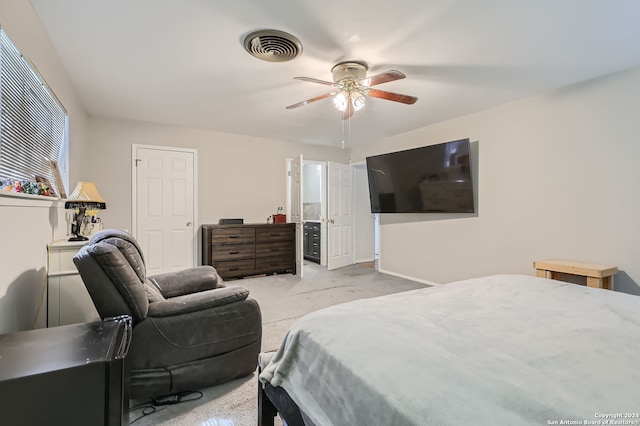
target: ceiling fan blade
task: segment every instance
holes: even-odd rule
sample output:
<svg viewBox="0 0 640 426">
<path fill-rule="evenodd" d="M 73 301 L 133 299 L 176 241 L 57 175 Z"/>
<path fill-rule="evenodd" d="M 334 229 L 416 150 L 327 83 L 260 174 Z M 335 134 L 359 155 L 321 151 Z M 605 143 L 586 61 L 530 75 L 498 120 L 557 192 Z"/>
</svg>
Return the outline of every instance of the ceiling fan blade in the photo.
<svg viewBox="0 0 640 426">
<path fill-rule="evenodd" d="M 367 86 L 372 86 L 384 83 L 401 79 L 405 78 L 406 76 L 405 74 L 399 71 L 395 70 L 389 70 L 391 71 L 384 72 L 361 80 L 361 84 Z"/>
<path fill-rule="evenodd" d="M 390 92 L 373 89 L 367 89 L 364 93 L 369 96 L 382 99 L 398 102 L 406 104 L 413 104 L 419 99 L 416 97 Z"/>
<path fill-rule="evenodd" d="M 311 98 L 298 103 L 287 106 L 286 109 L 291 109 L 306 105 L 312 102 L 313 102 L 327 98 L 336 94 L 335 92 L 331 92 L 329 93 L 328 93 Z"/>
<path fill-rule="evenodd" d="M 294 77 L 294 79 L 310 82 L 317 83 L 330 86 L 336 86 L 338 85 L 332 82 L 321 80 L 309 77 Z"/>
</svg>

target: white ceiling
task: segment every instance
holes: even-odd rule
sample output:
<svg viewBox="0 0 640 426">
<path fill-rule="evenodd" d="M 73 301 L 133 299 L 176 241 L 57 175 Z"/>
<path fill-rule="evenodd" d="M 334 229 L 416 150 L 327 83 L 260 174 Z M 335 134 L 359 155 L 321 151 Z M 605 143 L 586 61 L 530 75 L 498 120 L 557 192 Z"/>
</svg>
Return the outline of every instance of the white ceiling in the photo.
<svg viewBox="0 0 640 426">
<path fill-rule="evenodd" d="M 640 1 L 634 0 L 170 0 L 30 0 L 90 114 L 140 120 L 276 139 L 339 146 L 344 130 L 349 143 L 356 145 L 523 98 L 551 89 L 640 65 Z M 376 86 L 380 89 L 416 96 L 420 99 L 413 106 L 368 97 L 367 106 L 344 124 L 329 98 L 289 111 L 285 106 L 328 92 L 327 86 L 292 79 L 299 75 L 332 81 L 331 66 L 342 60 L 363 60 L 369 64 L 369 75 L 393 69 L 401 70 L 408 78 Z M 256 29 L 277 29 L 298 36 L 304 48 L 301 56 L 287 63 L 266 62 L 252 57 L 243 49 L 243 36 Z"/>
</svg>

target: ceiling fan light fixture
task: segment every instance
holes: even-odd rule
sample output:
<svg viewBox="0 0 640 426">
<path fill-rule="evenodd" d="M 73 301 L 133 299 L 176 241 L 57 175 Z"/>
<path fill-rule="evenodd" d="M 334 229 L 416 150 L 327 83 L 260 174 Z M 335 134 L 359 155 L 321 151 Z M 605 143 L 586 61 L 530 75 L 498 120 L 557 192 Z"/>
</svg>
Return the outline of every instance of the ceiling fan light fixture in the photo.
<svg viewBox="0 0 640 426">
<path fill-rule="evenodd" d="M 340 111 L 343 112 L 347 109 L 348 102 L 350 101 L 350 98 L 348 93 L 344 91 L 341 91 L 335 95 L 333 99 L 334 106 Z"/>
<path fill-rule="evenodd" d="M 358 111 L 364 107 L 366 103 L 365 97 L 362 93 L 358 92 L 355 92 L 351 94 L 351 100 L 354 110 L 354 111 Z"/>
<path fill-rule="evenodd" d="M 333 99 L 334 105 L 340 112 L 345 112 L 350 103 L 353 108 L 353 111 L 358 111 L 364 107 L 366 103 L 366 99 L 364 95 L 357 91 L 350 91 L 342 90 L 335 95 Z"/>
</svg>

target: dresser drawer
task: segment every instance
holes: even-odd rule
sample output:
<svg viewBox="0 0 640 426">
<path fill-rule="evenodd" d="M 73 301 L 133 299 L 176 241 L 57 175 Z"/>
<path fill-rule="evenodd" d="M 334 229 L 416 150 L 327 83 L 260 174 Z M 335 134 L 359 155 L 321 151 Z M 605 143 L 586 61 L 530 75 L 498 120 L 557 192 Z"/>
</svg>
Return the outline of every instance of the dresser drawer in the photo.
<svg viewBox="0 0 640 426">
<path fill-rule="evenodd" d="M 262 273 L 267 273 L 283 271 L 288 270 L 292 270 L 294 266 L 294 261 L 293 257 L 279 255 L 281 256 L 265 257 L 256 259 L 256 270 Z"/>
<path fill-rule="evenodd" d="M 235 245 L 228 245 L 212 246 L 211 250 L 213 262 L 220 261 L 233 260 L 249 258 L 253 258 L 255 255 L 255 244 L 237 244 Z"/>
<path fill-rule="evenodd" d="M 312 254 L 316 256 L 319 256 L 320 245 L 319 242 L 315 242 L 315 241 L 311 243 L 309 247 L 309 254 Z"/>
<path fill-rule="evenodd" d="M 290 256 L 294 251 L 294 241 L 277 241 L 275 242 L 257 243 L 255 247 L 255 253 L 256 257 L 262 257 L 278 255 L 283 255 Z"/>
<path fill-rule="evenodd" d="M 224 279 L 228 278 L 244 276 L 251 275 L 255 274 L 255 259 L 242 259 L 244 260 L 220 261 L 221 262 L 216 261 L 212 262 L 214 267 L 220 276 Z"/>
<path fill-rule="evenodd" d="M 255 228 L 247 227 L 230 227 L 228 228 L 221 228 L 212 230 L 211 235 L 210 243 L 215 245 L 236 244 L 253 243 L 255 240 Z"/>
<path fill-rule="evenodd" d="M 294 241 L 295 237 L 295 226 L 266 226 L 261 228 L 256 228 L 256 242 L 281 241 L 287 241 L 289 240 Z"/>
</svg>

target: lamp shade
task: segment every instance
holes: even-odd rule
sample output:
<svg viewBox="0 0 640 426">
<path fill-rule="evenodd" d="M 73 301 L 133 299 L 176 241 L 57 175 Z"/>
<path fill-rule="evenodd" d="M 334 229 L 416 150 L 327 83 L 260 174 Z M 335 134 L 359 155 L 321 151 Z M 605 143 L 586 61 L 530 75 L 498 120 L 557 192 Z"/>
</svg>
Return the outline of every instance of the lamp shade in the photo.
<svg viewBox="0 0 640 426">
<path fill-rule="evenodd" d="M 69 209 L 83 207 L 91 210 L 102 209 L 106 209 L 106 202 L 99 193 L 94 183 L 92 182 L 78 182 L 78 183 L 74 190 L 67 198 L 65 205 L 65 209 Z"/>
</svg>

